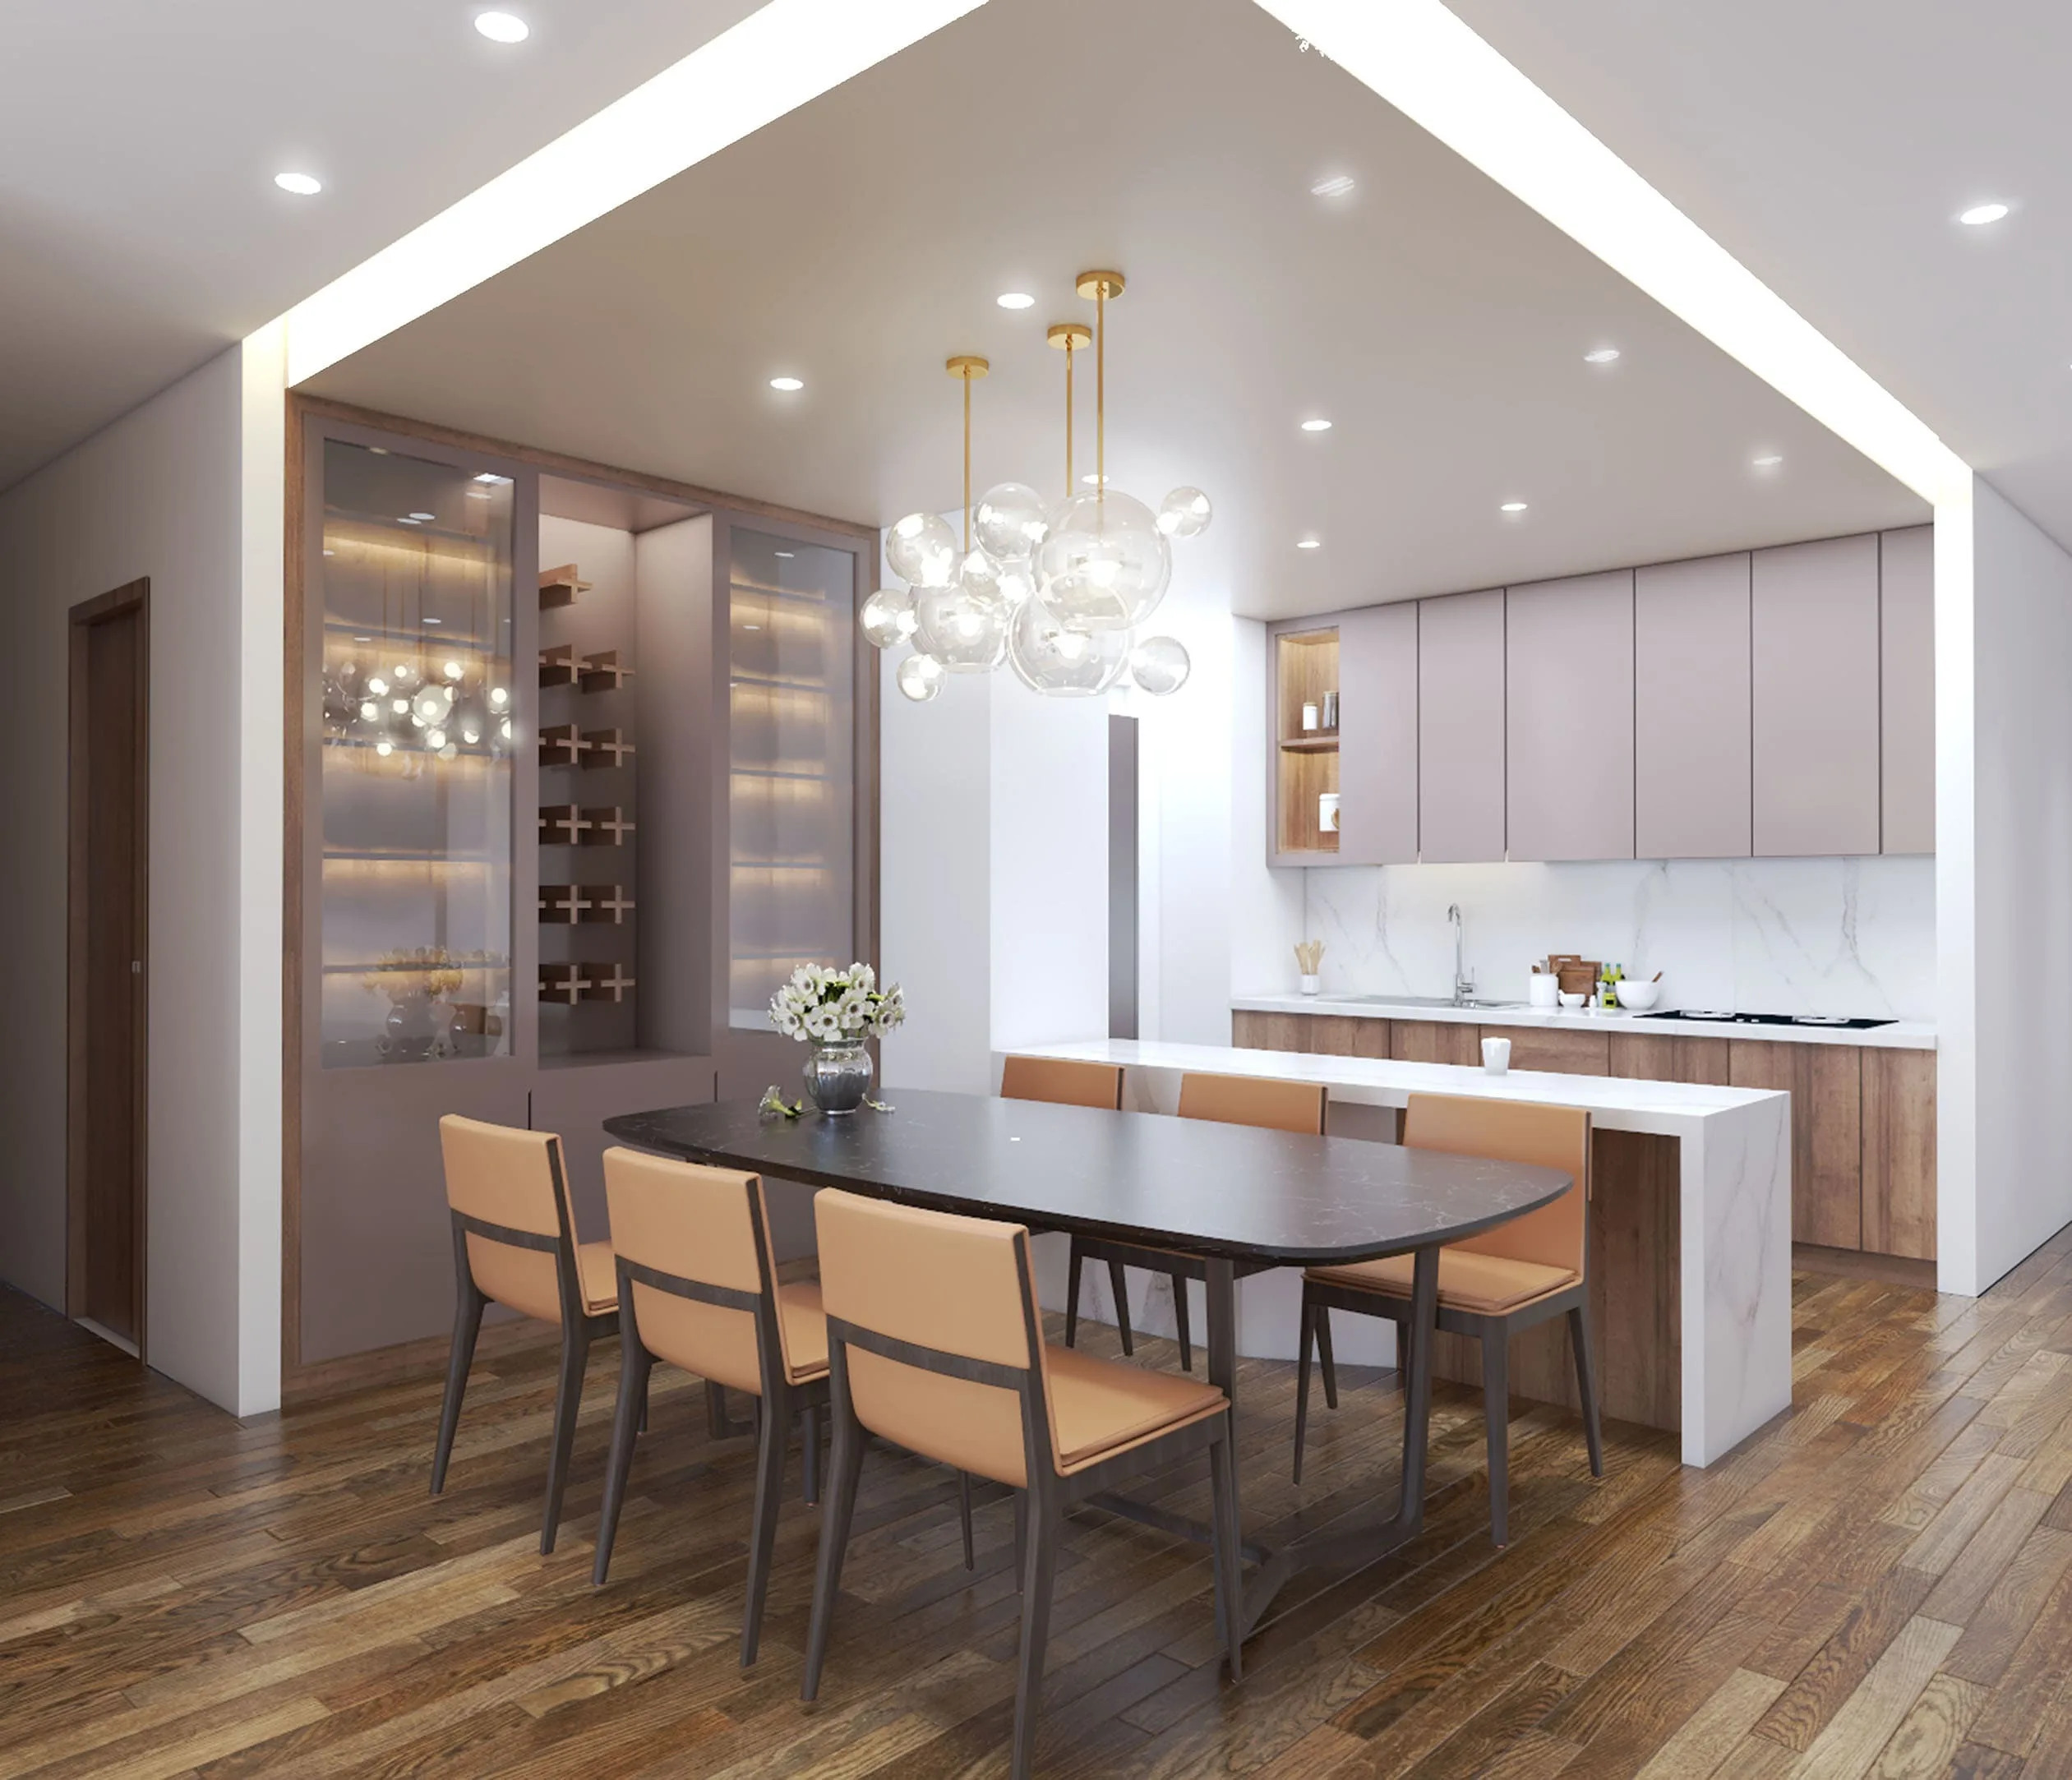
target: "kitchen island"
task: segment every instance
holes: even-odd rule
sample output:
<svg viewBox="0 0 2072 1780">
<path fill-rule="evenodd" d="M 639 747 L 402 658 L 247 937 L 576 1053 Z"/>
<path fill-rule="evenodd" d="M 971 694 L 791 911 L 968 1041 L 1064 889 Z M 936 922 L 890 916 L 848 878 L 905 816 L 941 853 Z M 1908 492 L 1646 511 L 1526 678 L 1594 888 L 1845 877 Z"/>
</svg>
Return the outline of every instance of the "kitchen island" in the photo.
<svg viewBox="0 0 2072 1780">
<path fill-rule="evenodd" d="M 1678 1432 L 1686 1464 L 1708 1465 L 1790 1404 L 1791 1109 L 1789 1095 L 1767 1090 L 1522 1070 L 1493 1077 L 1479 1067 L 1171 1043 L 1100 1040 L 1021 1048 L 1019 1054 L 1119 1063 L 1125 1071 L 1125 1105 L 1140 1110 L 1176 1112 L 1181 1074 L 1201 1072 L 1313 1082 L 1325 1087 L 1331 1132 L 1394 1141 L 1401 1110 L 1416 1091 L 1581 1106 L 1590 1111 L 1594 1131 L 1590 1238 L 1591 1308 L 1604 1413 Z M 1276 1271 L 1241 1283 L 1239 1351 L 1260 1357 L 1294 1357 L 1299 1276 Z M 1573 1405 L 1566 1334 L 1557 1322 L 1514 1341 L 1511 1365 L 1516 1394 Z M 1443 1336 L 1434 1362 L 1443 1376 L 1479 1383 L 1479 1361 L 1466 1344 Z M 1132 1320 L 1152 1327 L 1170 1306 Z"/>
</svg>

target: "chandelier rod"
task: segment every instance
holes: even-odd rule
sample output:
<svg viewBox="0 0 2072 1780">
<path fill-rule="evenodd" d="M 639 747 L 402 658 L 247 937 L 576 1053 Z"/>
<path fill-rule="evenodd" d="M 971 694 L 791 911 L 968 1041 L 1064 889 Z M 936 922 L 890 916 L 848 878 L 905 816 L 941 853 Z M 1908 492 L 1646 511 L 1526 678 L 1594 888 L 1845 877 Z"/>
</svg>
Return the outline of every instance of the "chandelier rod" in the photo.
<svg viewBox="0 0 2072 1780">
<path fill-rule="evenodd" d="M 971 383 L 976 379 L 986 376 L 990 368 L 990 361 L 978 355 L 958 354 L 947 358 L 944 368 L 948 374 L 960 379 L 963 385 L 963 457 L 964 554 L 969 556 L 971 549 Z"/>
</svg>

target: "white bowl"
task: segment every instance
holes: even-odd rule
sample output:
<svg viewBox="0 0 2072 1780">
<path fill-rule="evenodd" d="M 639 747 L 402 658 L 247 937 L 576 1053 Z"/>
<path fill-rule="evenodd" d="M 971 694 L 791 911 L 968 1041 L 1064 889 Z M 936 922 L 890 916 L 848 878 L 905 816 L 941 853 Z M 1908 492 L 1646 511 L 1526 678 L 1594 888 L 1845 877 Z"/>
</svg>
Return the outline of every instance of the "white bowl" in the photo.
<svg viewBox="0 0 2072 1780">
<path fill-rule="evenodd" d="M 1558 997 L 1560 1003 L 1563 1008 L 1573 1009 L 1583 1008 L 1588 997 L 1581 993 L 1560 992 Z"/>
<path fill-rule="evenodd" d="M 1617 1000 L 1621 1007 L 1639 1011 L 1649 1010 L 1655 1006 L 1660 997 L 1660 985 L 1653 981 L 1622 980 L 1617 985 Z"/>
</svg>

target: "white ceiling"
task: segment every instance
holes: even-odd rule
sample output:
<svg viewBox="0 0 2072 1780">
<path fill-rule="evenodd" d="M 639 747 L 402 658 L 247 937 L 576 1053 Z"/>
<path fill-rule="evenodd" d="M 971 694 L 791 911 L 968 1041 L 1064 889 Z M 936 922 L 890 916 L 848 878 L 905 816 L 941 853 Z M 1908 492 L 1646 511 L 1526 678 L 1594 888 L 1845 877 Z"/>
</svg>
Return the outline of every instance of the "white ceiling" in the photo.
<svg viewBox="0 0 2072 1780">
<path fill-rule="evenodd" d="M 1732 5 L 1664 4 L 1662 0 L 1447 0 L 1469 24 L 1853 357 L 2065 546 L 2072 549 L 2072 122 L 2065 83 L 2072 63 L 2072 7 L 2051 0 L 1735 0 Z M 1957 224 L 1957 211 L 1991 199 L 2014 206 L 2005 221 L 1981 229 Z"/>
<path fill-rule="evenodd" d="M 1241 611 L 1280 615 L 1921 520 L 1927 508 L 1866 461 L 1243 0 L 995 0 L 979 12 L 326 372 L 311 387 L 346 399 L 868 523 L 958 503 L 958 393 L 939 367 L 949 351 L 986 353 L 995 374 L 977 386 L 976 483 L 1018 475 L 1054 493 L 1061 478 L 1061 360 L 1041 344 L 1046 322 L 1088 315 L 1070 279 L 1082 265 L 1117 265 L 1131 280 L 1110 320 L 1110 471 L 1154 502 L 1172 482 L 1198 482 L 1219 503 L 1217 563 Z M 1313 198 L 1311 183 L 1341 170 L 1360 182 L 1351 200 Z M 1010 288 L 1040 299 L 1018 316 L 993 305 Z M 1581 359 L 1604 342 L 1625 353 L 1608 370 Z M 767 389 L 781 371 L 807 380 L 796 397 Z M 1321 437 L 1296 430 L 1311 413 L 1336 421 Z M 1750 472 L 1761 451 L 1784 453 L 1780 472 Z M 1497 512 L 1511 498 L 1531 503 L 1517 521 Z"/>
<path fill-rule="evenodd" d="M 0 133 L 0 489 L 5 487 L 754 10 L 758 0 L 496 0 L 533 26 L 528 43 L 500 48 L 472 28 L 482 0 L 353 0 L 347 6 L 259 0 L 30 0 L 7 9 Z M 313 172 L 327 188 L 315 199 L 296 199 L 273 187 L 276 172 Z"/>
</svg>

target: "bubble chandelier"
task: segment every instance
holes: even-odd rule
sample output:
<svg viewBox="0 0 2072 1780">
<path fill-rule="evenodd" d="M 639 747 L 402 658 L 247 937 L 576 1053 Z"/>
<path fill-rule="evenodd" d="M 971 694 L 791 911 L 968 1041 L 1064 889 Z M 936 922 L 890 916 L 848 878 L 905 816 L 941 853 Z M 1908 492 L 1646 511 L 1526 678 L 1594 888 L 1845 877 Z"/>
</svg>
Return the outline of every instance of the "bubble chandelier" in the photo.
<svg viewBox="0 0 2072 1780">
<path fill-rule="evenodd" d="M 1053 697 L 1104 694 L 1128 673 L 1140 689 L 1161 697 L 1179 690 L 1192 664 L 1177 638 L 1140 635 L 1171 581 L 1171 540 L 1199 535 L 1213 515 L 1208 496 L 1193 487 L 1171 490 L 1156 510 L 1108 483 L 1105 463 L 1105 307 L 1125 288 L 1120 273 L 1096 270 L 1079 274 L 1076 290 L 1096 305 L 1094 328 L 1073 321 L 1052 325 L 1046 338 L 1065 355 L 1065 498 L 1053 507 L 1028 483 L 1005 482 L 971 500 L 971 385 L 990 370 L 983 357 L 953 355 L 944 368 L 963 385 L 963 537 L 935 514 L 911 513 L 888 529 L 886 558 L 906 586 L 886 586 L 866 600 L 860 620 L 866 639 L 881 649 L 911 643 L 895 676 L 901 692 L 918 703 L 935 698 L 950 674 L 989 674 L 1004 663 L 1031 689 Z M 1074 353 L 1091 344 L 1096 360 L 1096 459 L 1090 491 L 1076 491 L 1073 473 Z"/>
</svg>

